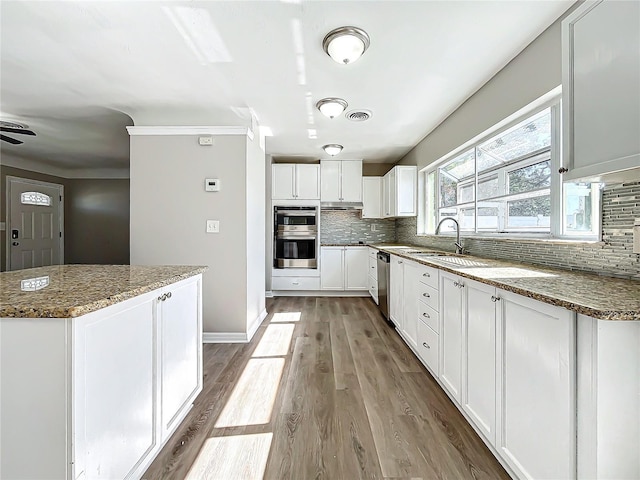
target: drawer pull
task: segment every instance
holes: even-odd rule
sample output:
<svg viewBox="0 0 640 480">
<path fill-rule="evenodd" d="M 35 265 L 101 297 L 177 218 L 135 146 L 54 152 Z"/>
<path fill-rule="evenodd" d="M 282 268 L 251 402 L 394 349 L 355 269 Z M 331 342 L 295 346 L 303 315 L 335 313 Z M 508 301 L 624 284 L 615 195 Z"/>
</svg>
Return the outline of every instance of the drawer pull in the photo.
<svg viewBox="0 0 640 480">
<path fill-rule="evenodd" d="M 428 273 L 423 273 L 423 277 L 427 277 L 430 278 L 430 274 Z"/>
<path fill-rule="evenodd" d="M 459 288 L 464 288 L 465 285 L 463 283 L 456 281 L 454 281 L 453 285 Z"/>
<path fill-rule="evenodd" d="M 428 313 L 424 312 L 423 311 L 423 316 L 427 318 L 430 318 L 430 315 Z"/>
<path fill-rule="evenodd" d="M 496 302 L 500 300 L 502 299 L 499 297 L 497 297 L 492 295 L 491 297 L 491 301 L 494 302 Z"/>
<path fill-rule="evenodd" d="M 428 349 L 430 349 L 430 346 L 425 342 L 424 341 L 422 345 L 424 345 L 422 346 Z"/>
<path fill-rule="evenodd" d="M 427 298 L 430 298 L 430 294 L 426 293 L 423 293 L 423 296 Z"/>
</svg>

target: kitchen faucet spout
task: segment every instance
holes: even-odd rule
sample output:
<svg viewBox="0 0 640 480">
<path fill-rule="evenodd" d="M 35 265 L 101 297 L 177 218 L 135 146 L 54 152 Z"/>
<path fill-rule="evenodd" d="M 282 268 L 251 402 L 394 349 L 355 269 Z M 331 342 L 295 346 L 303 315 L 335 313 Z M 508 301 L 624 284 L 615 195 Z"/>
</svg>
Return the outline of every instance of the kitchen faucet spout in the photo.
<svg viewBox="0 0 640 480">
<path fill-rule="evenodd" d="M 456 254 L 463 254 L 464 249 L 461 243 L 460 238 L 460 228 L 459 224 L 457 220 L 451 217 L 445 217 L 441 219 L 436 228 L 435 235 L 439 234 L 442 223 L 448 220 L 453 221 L 456 226 L 456 240 L 455 244 L 456 248 Z"/>
</svg>

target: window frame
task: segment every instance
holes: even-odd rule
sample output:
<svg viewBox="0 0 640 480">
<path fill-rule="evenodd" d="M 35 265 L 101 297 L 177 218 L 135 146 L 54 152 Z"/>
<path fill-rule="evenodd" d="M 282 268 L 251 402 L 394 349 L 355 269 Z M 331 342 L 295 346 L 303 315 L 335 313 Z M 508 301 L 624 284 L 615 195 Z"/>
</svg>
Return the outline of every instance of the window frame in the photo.
<svg viewBox="0 0 640 480">
<path fill-rule="evenodd" d="M 439 167 L 470 150 L 474 150 L 474 157 L 477 148 L 491 138 L 500 135 L 520 123 L 546 109 L 550 109 L 551 133 L 551 147 L 540 149 L 513 162 L 508 162 L 499 168 L 489 169 L 479 174 L 476 170 L 472 181 L 474 186 L 473 201 L 457 204 L 454 208 L 471 204 L 475 208 L 473 230 L 461 230 L 461 235 L 466 236 L 511 239 L 524 239 L 588 241 L 599 241 L 602 236 L 601 199 L 599 194 L 593 195 L 592 211 L 596 212 L 594 218 L 597 222 L 593 234 L 585 235 L 565 233 L 565 200 L 562 178 L 558 171 L 561 165 L 562 126 L 561 119 L 561 89 L 557 88 L 531 105 L 524 108 L 419 171 L 419 189 L 420 189 L 417 221 L 418 235 L 434 235 L 441 207 L 439 206 L 440 186 L 440 178 Z M 508 172 L 544 161 L 547 154 L 550 160 L 551 176 L 549 199 L 551 206 L 549 231 L 542 232 L 528 231 L 486 231 L 478 228 L 478 208 L 483 208 L 479 205 L 482 201 L 515 195 L 509 194 L 478 200 L 478 187 L 484 175 L 497 174 L 499 184 L 508 184 Z M 435 174 L 435 192 L 426 192 L 429 174 Z M 436 204 L 432 207 L 435 217 L 431 221 L 427 218 L 429 211 L 427 203 L 428 196 Z M 453 235 L 452 232 L 443 231 L 442 235 Z M 433 225 L 432 231 L 427 231 L 428 225 Z M 460 184 L 467 186 L 466 180 Z M 458 193 L 461 185 L 458 185 Z"/>
</svg>

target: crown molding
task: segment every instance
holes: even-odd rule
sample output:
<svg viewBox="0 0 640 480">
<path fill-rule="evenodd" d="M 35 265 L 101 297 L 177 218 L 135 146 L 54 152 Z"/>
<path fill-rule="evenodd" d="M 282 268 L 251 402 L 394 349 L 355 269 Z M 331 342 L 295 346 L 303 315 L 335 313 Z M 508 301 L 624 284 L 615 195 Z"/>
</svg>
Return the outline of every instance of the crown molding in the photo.
<svg viewBox="0 0 640 480">
<path fill-rule="evenodd" d="M 126 128 L 130 136 L 147 136 L 192 135 L 247 135 L 253 137 L 253 133 L 249 128 L 241 126 L 127 126 Z"/>
</svg>

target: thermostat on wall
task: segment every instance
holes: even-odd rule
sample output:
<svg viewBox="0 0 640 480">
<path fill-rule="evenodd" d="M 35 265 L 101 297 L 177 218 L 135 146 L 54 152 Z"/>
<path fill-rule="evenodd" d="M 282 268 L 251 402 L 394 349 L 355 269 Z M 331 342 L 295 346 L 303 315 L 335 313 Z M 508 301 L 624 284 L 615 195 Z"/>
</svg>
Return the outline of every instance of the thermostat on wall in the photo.
<svg viewBox="0 0 640 480">
<path fill-rule="evenodd" d="M 210 179 L 205 179 L 205 190 L 211 192 L 215 192 L 220 191 L 220 180 L 218 179 L 212 179 L 208 178 Z"/>
</svg>

